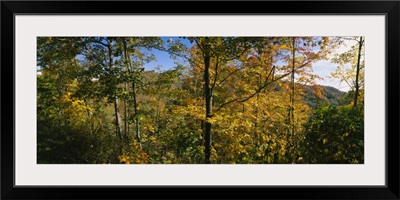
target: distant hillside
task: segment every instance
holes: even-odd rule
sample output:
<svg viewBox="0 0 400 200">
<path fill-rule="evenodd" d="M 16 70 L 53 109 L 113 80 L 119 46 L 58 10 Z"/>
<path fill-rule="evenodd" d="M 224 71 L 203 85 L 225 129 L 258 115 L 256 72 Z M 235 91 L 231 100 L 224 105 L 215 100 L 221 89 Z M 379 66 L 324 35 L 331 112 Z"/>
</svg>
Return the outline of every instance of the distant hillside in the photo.
<svg viewBox="0 0 400 200">
<path fill-rule="evenodd" d="M 315 87 L 296 83 L 296 87 L 300 87 L 304 88 L 304 93 L 302 96 L 303 98 L 309 106 L 313 109 L 317 108 L 318 105 L 323 105 L 321 104 L 327 105 L 338 106 L 341 100 L 343 101 L 343 99 L 344 95 L 348 93 L 347 92 L 343 92 L 333 87 L 329 86 L 325 86 L 319 85 L 322 89 L 323 98 L 318 98 L 315 94 Z M 153 70 L 148 70 L 142 75 L 148 79 L 153 79 L 157 77 L 160 73 Z M 270 85 L 276 91 L 282 91 L 282 89 L 281 84 L 274 83 Z M 289 83 L 285 81 L 281 81 L 281 83 L 285 83 L 287 84 Z"/>
<path fill-rule="evenodd" d="M 338 106 L 341 98 L 347 93 L 343 92 L 333 87 L 329 86 L 321 86 L 322 88 L 322 93 L 324 97 L 325 98 L 318 98 L 315 94 L 315 90 L 316 89 L 311 86 L 304 86 L 305 88 L 305 93 L 303 96 L 303 98 L 311 108 L 315 109 L 318 105 L 323 104 L 328 104 L 328 103 L 333 106 Z"/>
</svg>

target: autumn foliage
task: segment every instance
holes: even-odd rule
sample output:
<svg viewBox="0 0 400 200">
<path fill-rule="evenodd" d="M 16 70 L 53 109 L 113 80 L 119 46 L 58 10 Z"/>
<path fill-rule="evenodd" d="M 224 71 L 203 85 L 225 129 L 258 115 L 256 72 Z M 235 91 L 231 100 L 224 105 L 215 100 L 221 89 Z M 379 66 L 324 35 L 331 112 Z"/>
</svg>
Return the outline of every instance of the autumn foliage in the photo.
<svg viewBox="0 0 400 200">
<path fill-rule="evenodd" d="M 361 53 L 361 43 L 344 54 L 332 54 L 343 39 L 336 37 L 184 37 L 171 39 L 150 37 L 38 37 L 37 42 L 37 106 L 37 163 L 121 164 L 269 164 L 292 163 L 306 164 L 319 163 L 364 163 L 363 76 L 364 63 L 356 53 Z M 352 89 L 340 96 L 328 96 L 328 88 L 316 84 L 317 80 L 325 78 L 313 72 L 313 62 L 330 59 L 341 66 L 332 75 L 348 82 Z M 166 52 L 176 60 L 176 65 L 165 70 L 150 70 L 144 68 L 145 64 L 157 59 L 157 52 Z M 356 74 L 342 69 L 348 63 L 358 70 Z"/>
</svg>

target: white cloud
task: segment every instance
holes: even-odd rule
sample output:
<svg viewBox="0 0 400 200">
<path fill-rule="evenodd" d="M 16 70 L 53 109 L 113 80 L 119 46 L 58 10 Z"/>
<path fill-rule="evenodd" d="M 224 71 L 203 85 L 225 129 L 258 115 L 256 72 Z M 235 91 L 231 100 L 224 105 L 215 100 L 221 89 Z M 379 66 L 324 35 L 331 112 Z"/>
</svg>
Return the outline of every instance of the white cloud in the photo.
<svg viewBox="0 0 400 200">
<path fill-rule="evenodd" d="M 323 60 L 313 63 L 313 69 L 314 73 L 322 77 L 324 79 L 322 80 L 316 80 L 317 84 L 334 87 L 342 91 L 349 91 L 351 87 L 346 84 L 348 83 L 343 82 L 336 78 L 331 77 L 331 73 L 335 71 L 337 67 L 337 64 L 333 63 L 332 63 L 328 60 Z M 351 46 L 355 45 L 357 41 L 350 40 L 346 40 L 343 45 L 341 45 L 337 50 L 336 48 L 335 53 L 341 54 L 347 51 L 351 48 Z M 351 66 L 347 65 L 345 68 L 349 68 Z M 330 58 L 334 55 L 331 55 L 327 57 Z"/>
</svg>

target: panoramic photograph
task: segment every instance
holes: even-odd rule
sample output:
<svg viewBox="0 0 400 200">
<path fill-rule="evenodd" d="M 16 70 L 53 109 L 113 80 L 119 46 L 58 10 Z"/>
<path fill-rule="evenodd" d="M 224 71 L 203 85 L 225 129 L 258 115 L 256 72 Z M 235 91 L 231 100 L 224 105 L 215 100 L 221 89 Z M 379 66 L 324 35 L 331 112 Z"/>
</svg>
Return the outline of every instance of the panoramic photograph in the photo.
<svg viewBox="0 0 400 200">
<path fill-rule="evenodd" d="M 249 37 L 243 36 L 209 37 L 176 36 L 148 37 L 144 36 L 120 37 L 99 36 L 95 37 L 37 37 L 36 95 L 37 115 L 37 164 L 364 164 L 364 57 L 365 36 L 299 36 Z"/>
</svg>

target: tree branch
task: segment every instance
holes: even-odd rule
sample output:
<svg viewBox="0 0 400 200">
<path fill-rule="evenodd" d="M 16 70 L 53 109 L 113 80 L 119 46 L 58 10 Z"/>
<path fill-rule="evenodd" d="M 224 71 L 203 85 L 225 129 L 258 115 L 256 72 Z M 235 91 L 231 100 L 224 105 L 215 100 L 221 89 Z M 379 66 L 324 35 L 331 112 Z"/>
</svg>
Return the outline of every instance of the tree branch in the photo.
<svg viewBox="0 0 400 200">
<path fill-rule="evenodd" d="M 100 44 L 106 47 L 108 47 L 108 44 L 102 42 L 98 40 L 94 39 L 93 42 L 96 43 Z"/>
<path fill-rule="evenodd" d="M 216 83 L 218 75 L 218 69 L 219 61 L 219 57 L 217 57 L 215 67 L 215 74 L 213 82 L 211 86 L 211 93 L 212 93 Z"/>
<path fill-rule="evenodd" d="M 216 85 L 219 86 L 230 77 L 230 76 L 244 68 L 243 65 L 242 66 L 236 69 L 232 72 L 229 74 L 219 82 L 220 83 Z"/>
<path fill-rule="evenodd" d="M 247 97 L 243 98 L 236 98 L 223 103 L 215 110 L 215 113 L 222 109 L 225 106 L 229 104 L 234 102 L 238 102 L 242 103 L 247 101 L 252 98 L 259 93 L 265 88 L 269 85 L 291 74 L 293 72 L 291 71 L 290 71 L 276 79 L 271 80 L 270 82 L 266 81 L 267 82 L 265 84 L 260 87 L 253 93 Z M 310 62 L 308 62 L 293 70 L 295 71 L 305 66 Z M 273 67 L 270 72 L 266 80 L 268 79 L 274 69 L 274 67 Z"/>
<path fill-rule="evenodd" d="M 205 53 L 204 49 L 197 40 L 198 39 L 194 39 L 195 42 L 202 52 Z"/>
</svg>

